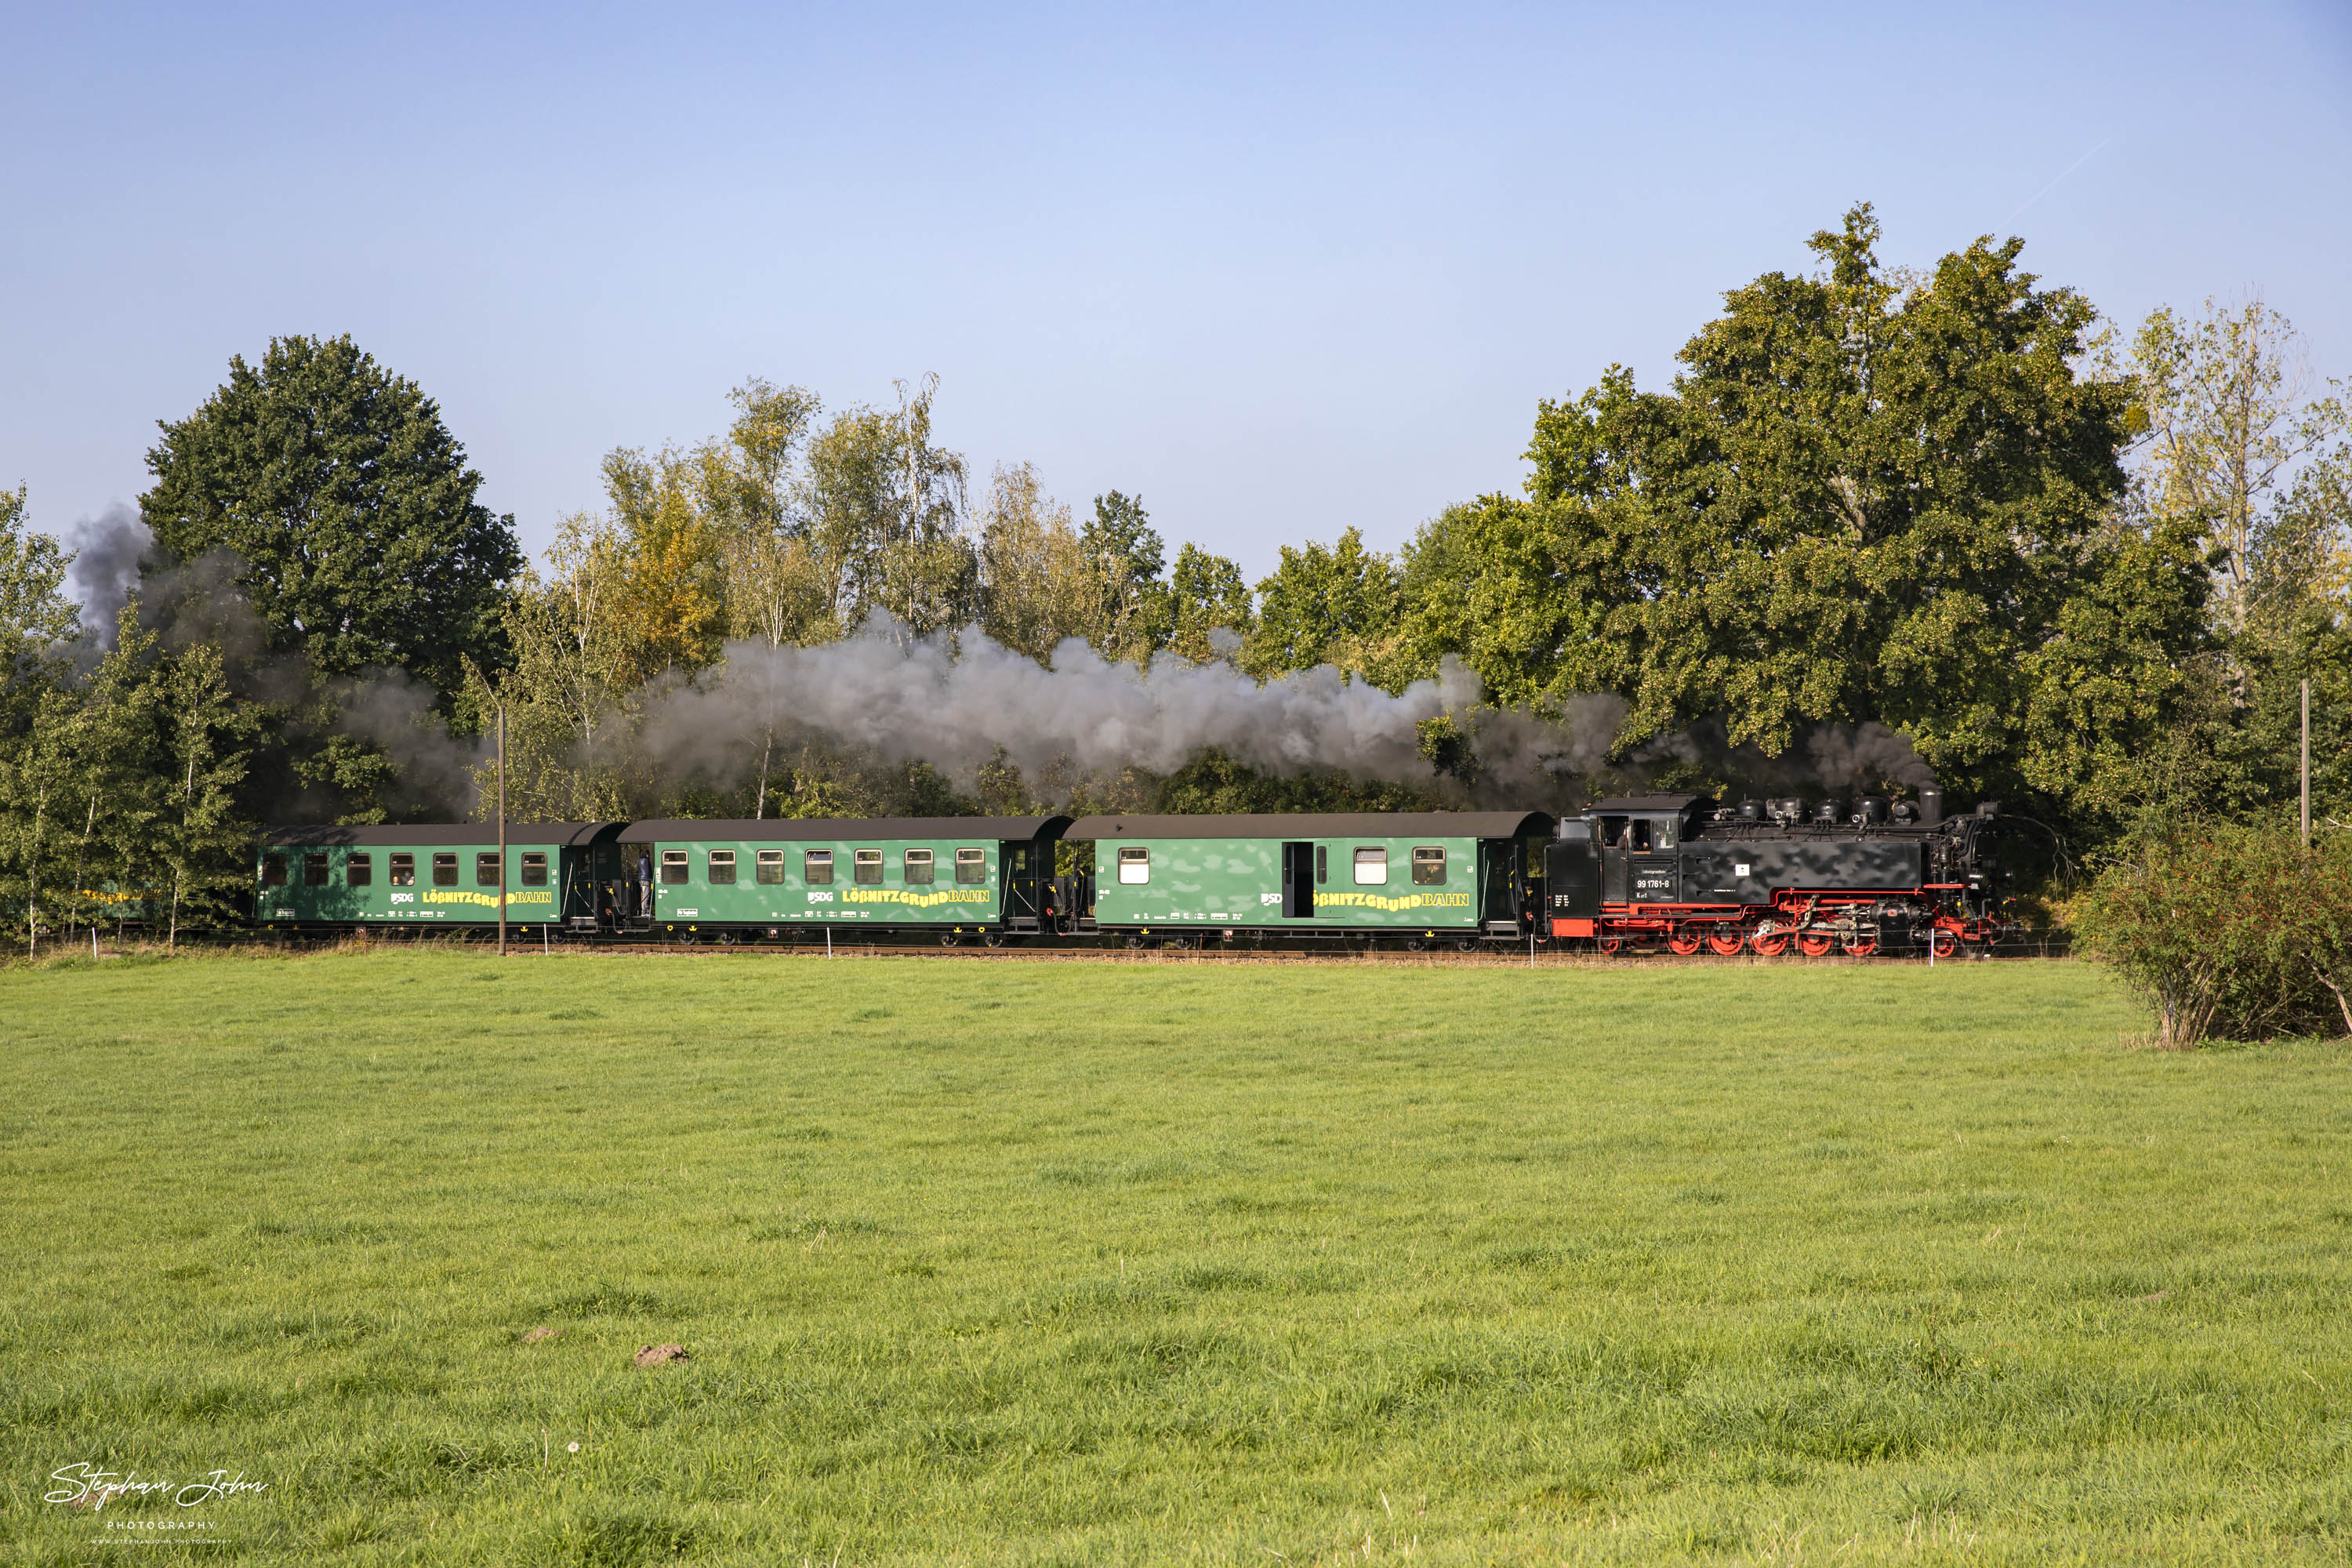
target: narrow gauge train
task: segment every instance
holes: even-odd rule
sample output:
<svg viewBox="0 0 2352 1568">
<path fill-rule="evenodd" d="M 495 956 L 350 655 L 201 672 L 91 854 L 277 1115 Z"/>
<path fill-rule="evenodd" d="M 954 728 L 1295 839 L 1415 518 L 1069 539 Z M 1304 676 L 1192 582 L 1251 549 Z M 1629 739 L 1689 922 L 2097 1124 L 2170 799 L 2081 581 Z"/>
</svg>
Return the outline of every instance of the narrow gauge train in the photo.
<svg viewBox="0 0 2352 1568">
<path fill-rule="evenodd" d="M 1674 952 L 1870 953 L 1929 944 L 1939 955 L 1997 934 L 1998 877 L 1990 854 L 1992 807 L 1947 821 L 1930 789 L 1916 805 L 1777 801 L 1725 805 L 1680 795 L 1601 801 L 1562 821 L 1539 812 L 720 821 L 509 825 L 506 871 L 508 921 L 527 936 L 730 943 L 804 942 L 834 930 L 884 942 L 987 943 L 1051 940 L 1183 947 L 1214 942 L 1459 947 L 1571 941 L 1607 952 L 1658 944 Z M 500 864 L 494 829 L 470 825 L 275 829 L 257 855 L 257 920 L 272 931 L 480 930 L 498 921 Z M 1054 873 L 1063 843 L 1094 847 L 1069 874 Z"/>
</svg>

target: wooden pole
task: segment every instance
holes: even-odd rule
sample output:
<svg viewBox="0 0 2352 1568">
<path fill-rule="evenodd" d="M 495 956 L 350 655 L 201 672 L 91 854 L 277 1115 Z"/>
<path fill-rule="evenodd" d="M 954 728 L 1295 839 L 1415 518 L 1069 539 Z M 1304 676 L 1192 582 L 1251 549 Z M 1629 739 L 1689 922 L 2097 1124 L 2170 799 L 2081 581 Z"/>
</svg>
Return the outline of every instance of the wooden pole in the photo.
<svg viewBox="0 0 2352 1568">
<path fill-rule="evenodd" d="M 506 824 L 506 773 L 504 713 L 502 701 L 497 710 L 498 784 L 498 843 L 499 952 L 501 957 L 508 952 L 508 851 Z"/>
<path fill-rule="evenodd" d="M 2307 677 L 2301 681 L 2300 805 L 2300 826 L 2302 841 L 2306 848 L 2310 846 L 2312 835 L 2310 774 L 2310 682 Z"/>
</svg>

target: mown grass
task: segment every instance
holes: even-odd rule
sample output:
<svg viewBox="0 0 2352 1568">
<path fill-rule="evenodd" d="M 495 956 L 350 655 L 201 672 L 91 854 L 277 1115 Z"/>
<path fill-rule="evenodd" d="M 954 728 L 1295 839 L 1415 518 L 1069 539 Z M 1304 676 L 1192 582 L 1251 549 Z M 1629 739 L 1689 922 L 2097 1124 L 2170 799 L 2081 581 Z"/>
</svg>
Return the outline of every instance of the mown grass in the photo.
<svg viewBox="0 0 2352 1568">
<path fill-rule="evenodd" d="M 568 958 L 386 952 L 13 971 L 0 977 L 1 1541 L 33 1563 L 120 1559 L 107 1521 L 207 1516 L 226 1536 L 204 1557 L 293 1563 L 1216 1563 L 2342 1561 L 2352 1534 L 2347 1049 L 2323 1042 L 2173 1056 L 2119 1047 L 2137 1021 L 2096 969 L 2071 964 L 1458 969 Z M 41 1501 L 56 1467 L 82 1460 L 155 1478 L 240 1469 L 268 1491 L 191 1510 L 118 1500 L 100 1516 Z M 666 1341 L 692 1359 L 640 1370 L 632 1353 Z"/>
</svg>

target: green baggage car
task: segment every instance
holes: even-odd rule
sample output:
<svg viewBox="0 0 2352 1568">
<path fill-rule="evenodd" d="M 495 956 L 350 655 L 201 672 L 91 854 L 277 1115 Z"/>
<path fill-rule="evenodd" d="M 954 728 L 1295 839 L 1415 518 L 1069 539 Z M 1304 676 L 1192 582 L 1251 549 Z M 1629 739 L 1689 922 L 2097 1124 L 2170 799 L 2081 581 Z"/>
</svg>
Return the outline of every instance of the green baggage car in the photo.
<svg viewBox="0 0 2352 1568">
<path fill-rule="evenodd" d="M 256 861 L 256 919 L 269 929 L 478 929 L 496 926 L 499 913 L 499 835 L 495 824 L 277 827 L 266 831 Z M 542 925 L 564 929 L 597 923 L 596 879 L 599 851 L 609 864 L 618 823 L 509 823 L 507 827 L 506 901 L 508 921 L 535 932 Z"/>
<path fill-rule="evenodd" d="M 1213 940 L 1322 939 L 1389 940 L 1414 948 L 1448 941 L 1465 948 L 1484 941 L 1527 942 L 1542 906 L 1539 878 L 1554 819 L 1538 811 L 1372 814 L 1086 816 L 1070 824 L 1065 837 L 1095 844 L 1090 923 L 1082 917 L 1077 929 L 1126 936 L 1136 945 Z"/>
<path fill-rule="evenodd" d="M 865 940 L 1001 941 L 1045 932 L 1055 843 L 1071 819 L 1056 816 L 1005 818 L 652 820 L 632 823 L 620 834 L 620 860 L 628 879 L 619 900 L 628 915 L 621 929 L 678 941 L 803 940 L 826 928 L 853 929 Z"/>
</svg>

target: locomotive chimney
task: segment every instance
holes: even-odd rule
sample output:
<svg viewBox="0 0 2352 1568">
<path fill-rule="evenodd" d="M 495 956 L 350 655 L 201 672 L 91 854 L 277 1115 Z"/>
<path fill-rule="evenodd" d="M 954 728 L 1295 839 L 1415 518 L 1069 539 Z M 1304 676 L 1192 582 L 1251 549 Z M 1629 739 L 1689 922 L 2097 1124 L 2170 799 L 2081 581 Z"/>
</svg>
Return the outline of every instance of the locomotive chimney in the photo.
<svg viewBox="0 0 2352 1568">
<path fill-rule="evenodd" d="M 1928 785 L 1919 789 L 1919 820 L 1923 826 L 1933 826 L 1940 822 L 1943 813 L 1942 793 L 1939 786 Z"/>
</svg>

